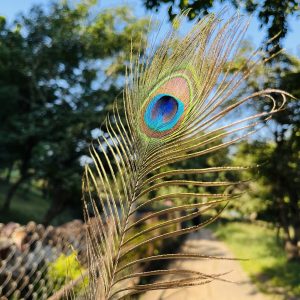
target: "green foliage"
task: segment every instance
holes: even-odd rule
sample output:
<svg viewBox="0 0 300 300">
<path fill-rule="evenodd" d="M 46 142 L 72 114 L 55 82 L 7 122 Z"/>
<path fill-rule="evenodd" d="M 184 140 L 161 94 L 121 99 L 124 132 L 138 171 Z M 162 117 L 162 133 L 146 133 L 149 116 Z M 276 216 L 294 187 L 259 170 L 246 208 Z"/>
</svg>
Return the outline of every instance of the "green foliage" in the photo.
<svg viewBox="0 0 300 300">
<path fill-rule="evenodd" d="M 300 136 L 299 132 L 300 124 L 299 112 L 300 108 L 300 94 L 297 82 L 300 78 L 300 63 L 298 58 L 285 54 L 281 54 L 276 61 L 267 64 L 261 63 L 247 80 L 247 85 L 237 93 L 242 95 L 250 91 L 256 91 L 273 86 L 289 92 L 295 97 L 288 100 L 287 104 L 281 112 L 272 116 L 272 119 L 265 123 L 263 134 L 256 134 L 255 138 L 241 144 L 236 148 L 232 157 L 234 165 L 252 166 L 242 176 L 246 182 L 236 187 L 244 193 L 238 201 L 232 201 L 230 205 L 237 212 L 240 217 L 256 217 L 266 220 L 283 229 L 285 233 L 286 246 L 291 259 L 299 257 L 299 249 L 298 242 L 300 238 L 300 221 L 299 217 L 300 211 L 300 175 L 299 170 L 300 160 Z M 260 100 L 247 107 L 249 111 L 255 110 L 259 111 L 263 108 L 271 108 L 274 103 L 271 99 Z M 246 44 L 234 62 L 233 71 L 235 71 L 235 65 L 240 63 L 251 49 L 251 45 Z M 280 101 L 274 93 L 274 99 Z"/>
<path fill-rule="evenodd" d="M 131 48 L 136 53 L 145 34 L 147 21 L 143 19 L 138 20 L 133 16 L 128 8 L 124 7 L 103 11 L 96 14 L 94 1 L 83 1 L 72 5 L 67 1 L 51 3 L 46 10 L 38 6 L 33 7 L 28 15 L 21 15 L 11 27 L 2 18 L 0 24 L 0 99 L 1 103 L 0 120 L 0 173 L 6 175 L 6 185 L 10 186 L 6 194 L 3 210 L 7 213 L 12 198 L 19 187 L 33 179 L 42 182 L 41 188 L 43 195 L 51 204 L 43 222 L 48 223 L 67 207 L 72 208 L 74 217 L 81 216 L 81 186 L 82 160 L 88 155 L 87 146 L 92 138 L 97 133 L 94 129 L 98 127 L 110 109 L 112 101 L 121 91 L 125 66 L 130 55 Z M 10 174 L 15 169 L 20 177 L 11 181 Z M 135 41 L 131 46 L 131 40 Z"/>
<path fill-rule="evenodd" d="M 224 148 L 217 151 L 218 152 L 213 152 L 208 155 L 205 155 L 188 160 L 187 160 L 164 167 L 160 169 L 161 172 L 175 170 L 180 168 L 185 169 L 194 169 L 198 168 L 200 169 L 213 167 L 220 166 L 230 166 L 232 162 L 230 157 L 228 148 Z M 217 186 L 205 187 L 194 186 L 192 185 L 179 186 L 165 186 L 155 193 L 155 191 L 151 194 L 157 196 L 162 195 L 166 193 L 220 193 L 224 192 L 226 188 Z M 231 171 L 225 172 L 213 173 L 208 172 L 200 175 L 196 175 L 197 179 L 204 181 L 212 182 L 219 181 L 233 181 L 238 180 L 238 175 Z M 192 197 L 188 198 L 172 200 L 177 204 L 180 205 L 196 203 L 197 199 Z M 183 180 L 195 180 L 195 174 L 185 174 L 178 176 L 178 179 Z M 221 138 L 208 145 L 213 146 L 220 144 L 223 140 Z M 163 182 L 164 178 L 160 181 Z"/>
<path fill-rule="evenodd" d="M 232 209 L 237 212 L 239 217 L 248 219 L 251 218 L 261 217 L 261 215 L 266 213 L 267 209 L 270 204 L 271 198 L 270 200 L 271 187 L 266 182 L 265 177 L 262 177 L 261 170 L 268 162 L 268 155 L 271 153 L 272 145 L 262 142 L 255 141 L 255 144 L 248 145 L 248 142 L 244 142 L 238 145 L 235 150 L 236 150 L 232 159 L 233 164 L 237 166 L 247 166 L 250 168 L 241 173 L 241 177 L 242 183 L 236 187 L 236 192 L 242 193 L 238 199 L 230 202 L 229 209 Z M 260 158 L 262 165 L 258 166 L 257 158 Z M 265 156 L 262 156 L 260 152 L 262 149 Z"/>
<path fill-rule="evenodd" d="M 84 274 L 85 270 L 83 266 L 82 267 L 77 258 L 77 254 L 74 250 L 70 255 L 61 254 L 55 261 L 48 264 L 47 273 L 47 278 L 49 282 L 55 286 L 54 292 L 62 286 L 72 280 L 75 280 L 79 278 Z M 85 277 L 80 284 L 77 285 L 75 290 L 81 291 L 87 284 L 87 277 Z"/>
<path fill-rule="evenodd" d="M 268 44 L 276 47 L 275 50 L 278 49 L 278 45 L 286 35 L 288 31 L 288 17 L 291 15 L 299 16 L 299 2 L 296 0 L 272 1 L 268 0 L 261 1 L 257 0 L 244 0 L 240 1 L 232 0 L 221 0 L 220 3 L 230 3 L 235 7 L 250 13 L 256 13 L 262 26 L 266 26 L 268 34 L 267 33 L 268 40 L 278 34 L 279 35 Z M 209 0 L 183 0 L 179 1 L 169 0 L 143 0 L 144 4 L 148 9 L 157 10 L 161 8 L 162 6 L 167 4 L 169 8 L 168 12 L 170 20 L 173 20 L 176 15 L 184 10 L 188 9 L 188 15 L 189 19 L 201 18 L 204 15 L 208 14 L 211 8 L 215 5 L 217 1 Z"/>
<path fill-rule="evenodd" d="M 276 225 L 279 225 L 285 231 L 286 248 L 289 249 L 291 259 L 299 257 L 299 248 L 297 245 L 300 240 L 300 171 L 299 167 L 300 163 L 300 120 L 299 116 L 300 106 L 300 97 L 299 88 L 296 82 L 300 77 L 300 63 L 298 59 L 283 54 L 280 61 L 267 66 L 265 72 L 261 74 L 262 82 L 268 86 L 276 86 L 281 89 L 288 90 L 296 98 L 290 99 L 286 107 L 280 114 L 274 115 L 271 121 L 266 124 L 266 138 L 258 141 L 250 141 L 244 144 L 239 147 L 235 156 L 235 163 L 239 164 L 243 161 L 247 161 L 253 165 L 259 165 L 258 169 L 250 169 L 247 175 L 255 179 L 259 176 L 259 180 L 250 184 L 251 190 L 244 197 L 246 202 L 256 198 L 257 205 L 255 209 L 259 217 L 269 221 Z M 272 107 L 272 101 L 262 101 L 257 103 L 258 110 L 262 107 Z M 250 82 L 255 82 L 253 77 Z M 241 208 L 245 213 L 245 207 Z M 256 85 L 252 87 L 256 90 Z M 289 242 L 292 246 L 288 245 Z"/>
<path fill-rule="evenodd" d="M 277 293 L 285 296 L 284 300 L 290 297 L 300 297 L 300 289 L 299 285 L 300 279 L 300 263 L 288 261 L 286 254 L 282 248 L 283 239 L 277 237 L 274 229 L 264 227 L 248 223 L 232 223 L 219 223 L 213 228 L 217 238 L 223 240 L 233 252 L 236 257 L 250 260 L 241 261 L 242 266 L 255 282 L 262 291 L 275 295 Z"/>
</svg>

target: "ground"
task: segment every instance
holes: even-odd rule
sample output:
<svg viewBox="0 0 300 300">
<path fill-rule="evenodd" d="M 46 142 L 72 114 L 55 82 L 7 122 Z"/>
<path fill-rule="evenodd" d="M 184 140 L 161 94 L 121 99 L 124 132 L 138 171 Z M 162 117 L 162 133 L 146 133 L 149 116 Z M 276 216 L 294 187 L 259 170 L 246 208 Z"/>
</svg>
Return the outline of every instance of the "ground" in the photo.
<svg viewBox="0 0 300 300">
<path fill-rule="evenodd" d="M 140 298 L 144 300 L 221 300 L 274 300 L 274 297 L 271 298 L 259 292 L 255 285 L 251 281 L 242 268 L 239 261 L 235 260 L 210 260 L 202 261 L 189 260 L 182 262 L 173 262 L 177 265 L 184 269 L 193 269 L 207 274 L 231 272 L 223 277 L 232 282 L 227 282 L 216 280 L 214 282 L 199 286 L 163 291 L 152 291 L 145 294 Z M 204 229 L 199 232 L 189 235 L 182 247 L 183 247 L 182 251 L 188 252 L 187 251 L 230 258 L 234 257 L 233 255 L 224 243 L 215 239 L 212 233 L 209 229 Z"/>
</svg>

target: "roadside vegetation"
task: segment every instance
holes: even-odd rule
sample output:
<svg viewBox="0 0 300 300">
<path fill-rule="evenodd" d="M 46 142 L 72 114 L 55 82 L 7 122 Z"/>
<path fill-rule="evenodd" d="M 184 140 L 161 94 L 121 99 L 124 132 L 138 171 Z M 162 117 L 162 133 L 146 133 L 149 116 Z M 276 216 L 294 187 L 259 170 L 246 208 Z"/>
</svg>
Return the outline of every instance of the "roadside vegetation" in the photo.
<svg viewBox="0 0 300 300">
<path fill-rule="evenodd" d="M 225 242 L 236 257 L 243 259 L 247 258 L 249 260 L 242 260 L 241 264 L 244 270 L 249 274 L 251 278 L 257 285 L 261 291 L 274 295 L 278 295 L 279 299 L 299 299 L 300 295 L 300 263 L 297 261 L 288 261 L 287 256 L 283 248 L 284 241 L 281 236 L 277 237 L 276 230 L 264 226 L 251 223 L 235 222 L 217 222 L 212 228 L 217 238 Z"/>
</svg>

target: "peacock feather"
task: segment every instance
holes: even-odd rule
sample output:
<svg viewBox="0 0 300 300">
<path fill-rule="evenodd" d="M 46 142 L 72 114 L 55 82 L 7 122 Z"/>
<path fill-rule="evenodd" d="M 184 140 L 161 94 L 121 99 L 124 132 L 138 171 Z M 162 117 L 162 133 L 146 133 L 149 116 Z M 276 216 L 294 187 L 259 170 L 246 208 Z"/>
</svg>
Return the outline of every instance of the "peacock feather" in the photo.
<svg viewBox="0 0 300 300">
<path fill-rule="evenodd" d="M 87 225 L 88 265 L 88 282 L 84 298 L 95 300 L 130 299 L 136 294 L 155 289 L 176 288 L 206 283 L 221 278 L 221 274 L 204 274 L 199 271 L 165 268 L 164 261 L 191 259 L 218 258 L 205 256 L 200 253 L 164 253 L 143 251 L 143 258 L 136 255 L 140 251 L 165 240 L 193 232 L 214 221 L 222 211 L 229 200 L 236 197 L 229 188 L 238 182 L 227 181 L 205 181 L 206 175 L 241 171 L 242 167 L 219 166 L 206 168 L 175 169 L 178 163 L 188 159 L 192 160 L 230 146 L 256 132 L 272 115 L 283 108 L 287 94 L 281 90 L 269 89 L 247 94 L 237 99 L 239 89 L 245 85 L 246 80 L 258 63 L 257 52 L 247 60 L 238 69 L 234 68 L 235 57 L 249 22 L 237 14 L 225 21 L 222 13 L 218 15 L 209 15 L 193 26 L 188 34 L 181 36 L 180 23 L 186 16 L 182 15 L 175 19 L 172 29 L 156 50 L 150 44 L 144 53 L 131 60 L 126 76 L 126 82 L 122 102 L 115 101 L 112 111 L 103 124 L 101 137 L 91 143 L 90 154 L 94 162 L 86 166 L 83 180 L 84 208 Z M 270 110 L 259 112 L 252 107 L 263 98 L 269 99 L 272 104 Z M 209 210 L 214 208 L 215 214 L 196 225 L 189 221 Z M 159 275 L 176 274 L 181 276 L 173 280 L 165 280 Z M 180 189 L 174 191 L 171 187 L 188 187 L 189 193 Z M 158 280 L 143 280 L 158 275 Z M 153 266 L 148 271 L 144 265 Z M 172 205 L 163 205 L 167 201 Z"/>
</svg>

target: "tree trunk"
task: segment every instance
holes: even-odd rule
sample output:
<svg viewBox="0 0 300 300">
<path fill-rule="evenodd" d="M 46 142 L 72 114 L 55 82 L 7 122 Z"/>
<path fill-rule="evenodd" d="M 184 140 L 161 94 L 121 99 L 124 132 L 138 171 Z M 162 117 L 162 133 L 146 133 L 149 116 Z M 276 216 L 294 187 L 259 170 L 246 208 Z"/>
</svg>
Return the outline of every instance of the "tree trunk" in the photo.
<svg viewBox="0 0 300 300">
<path fill-rule="evenodd" d="M 23 182 L 29 178 L 31 176 L 28 172 L 33 148 L 36 144 L 34 137 L 30 137 L 27 143 L 22 156 L 21 159 L 21 166 L 19 170 L 20 172 L 20 177 L 16 182 L 12 184 L 7 193 L 5 199 L 4 203 L 1 210 L 6 212 L 10 210 L 10 207 L 12 199 L 16 192 Z"/>
<path fill-rule="evenodd" d="M 7 176 L 6 174 L 5 180 L 5 184 L 9 184 L 11 176 L 11 174 L 13 169 L 13 165 L 12 163 L 8 169 Z"/>
<path fill-rule="evenodd" d="M 289 240 L 288 239 L 285 243 L 285 249 L 287 256 L 288 260 L 291 261 L 298 261 L 300 259 L 299 254 L 299 249 L 297 245 L 293 242 Z"/>
<path fill-rule="evenodd" d="M 8 191 L 6 195 L 4 203 L 1 210 L 5 212 L 9 211 L 10 210 L 11 202 L 13 198 L 13 197 L 18 189 L 21 185 L 27 178 L 28 177 L 22 176 L 8 189 Z"/>
<path fill-rule="evenodd" d="M 63 193 L 56 193 L 56 197 L 53 199 L 52 200 L 50 208 L 49 208 L 44 217 L 42 223 L 46 226 L 48 226 L 54 218 L 62 212 L 65 207 L 65 203 L 66 201 L 65 197 L 67 197 L 67 195 L 64 197 Z"/>
</svg>

